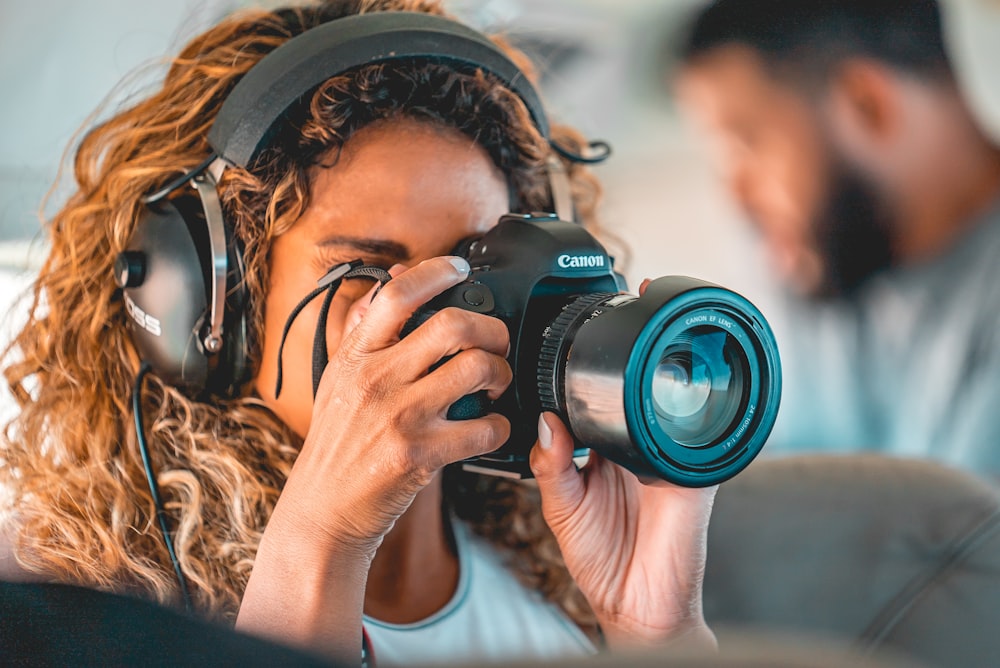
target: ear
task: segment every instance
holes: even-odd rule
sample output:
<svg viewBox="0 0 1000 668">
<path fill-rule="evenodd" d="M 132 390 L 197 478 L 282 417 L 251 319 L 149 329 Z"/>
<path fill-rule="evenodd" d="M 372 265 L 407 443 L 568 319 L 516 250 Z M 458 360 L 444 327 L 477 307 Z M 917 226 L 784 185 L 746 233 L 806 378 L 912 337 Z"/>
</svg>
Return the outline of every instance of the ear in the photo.
<svg viewBox="0 0 1000 668">
<path fill-rule="evenodd" d="M 854 57 L 845 61 L 838 67 L 831 78 L 829 90 L 829 111 L 834 130 L 846 149 L 865 158 L 873 150 L 883 149 L 894 141 L 902 130 L 904 108 L 898 75 L 893 70 L 874 60 Z"/>
</svg>

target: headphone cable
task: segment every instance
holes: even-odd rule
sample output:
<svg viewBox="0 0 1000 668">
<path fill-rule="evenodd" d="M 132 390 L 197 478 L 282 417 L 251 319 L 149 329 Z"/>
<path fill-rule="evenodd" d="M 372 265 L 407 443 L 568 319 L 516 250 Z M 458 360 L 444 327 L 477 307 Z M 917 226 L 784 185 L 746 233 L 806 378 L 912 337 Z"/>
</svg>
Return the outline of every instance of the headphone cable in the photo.
<svg viewBox="0 0 1000 668">
<path fill-rule="evenodd" d="M 165 545 L 180 587 L 185 609 L 189 614 L 193 614 L 193 608 L 185 577 L 181 569 L 167 524 L 167 517 L 161 498 L 146 439 L 142 416 L 141 392 L 144 378 L 151 369 L 149 362 L 143 361 L 135 381 L 132 398 L 133 414 L 137 439 L 148 485 L 154 503 L 156 515 Z"/>
</svg>

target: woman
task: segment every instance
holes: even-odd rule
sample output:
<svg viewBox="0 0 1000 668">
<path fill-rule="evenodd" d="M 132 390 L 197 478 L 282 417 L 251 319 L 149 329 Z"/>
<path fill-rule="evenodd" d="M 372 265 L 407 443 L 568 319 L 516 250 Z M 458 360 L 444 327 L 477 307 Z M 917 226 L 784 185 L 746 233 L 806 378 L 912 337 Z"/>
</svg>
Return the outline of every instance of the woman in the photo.
<svg viewBox="0 0 1000 668">
<path fill-rule="evenodd" d="M 714 642 L 701 614 L 700 588 L 707 526 L 714 491 L 642 487 L 633 476 L 598 457 L 581 472 L 572 463 L 573 440 L 555 415 L 543 415 L 531 461 L 538 489 L 445 467 L 493 450 L 507 439 L 510 424 L 497 414 L 457 423 L 444 417 L 457 398 L 482 389 L 497 398 L 511 381 L 506 327 L 494 318 L 455 309 L 443 310 L 402 341 L 399 330 L 416 308 L 469 274 L 466 261 L 446 255 L 461 240 L 484 233 L 504 212 L 543 210 L 549 206 L 544 166 L 552 151 L 517 96 L 489 75 L 459 73 L 442 64 L 404 60 L 358 68 L 325 82 L 289 115 L 281 137 L 247 169 L 227 169 L 217 187 L 223 208 L 244 250 L 252 377 L 234 400 L 195 401 L 151 375 L 147 380 L 142 413 L 172 529 L 178 565 L 196 610 L 209 617 L 234 618 L 238 628 L 335 656 L 356 656 L 364 623 L 377 655 L 387 662 L 550 656 L 592 651 L 577 629 L 600 630 L 609 644 L 660 642 L 687 635 Z M 290 38 L 326 21 L 361 12 L 404 10 L 440 14 L 438 3 L 416 0 L 355 1 L 230 18 L 191 42 L 174 62 L 162 90 L 90 131 L 76 156 L 77 192 L 51 222 L 51 252 L 35 286 L 32 316 L 14 341 L 6 377 L 23 410 L 9 427 L 2 481 L 13 490 L 8 576 L 71 582 L 177 602 L 182 594 L 169 554 L 156 530 L 156 508 L 146 484 L 128 398 L 141 361 L 125 327 L 129 315 L 111 276 L 113 257 L 126 248 L 144 197 L 206 159 L 206 135 L 230 89 L 257 61 Z M 314 397 L 311 379 L 313 336 L 321 313 L 318 302 L 289 317 L 330 266 L 357 259 L 387 268 L 394 277 L 380 291 L 359 281 L 344 281 L 331 302 L 325 333 L 330 357 Z M 568 163 L 576 208 L 585 222 L 593 224 L 597 189 L 583 169 Z M 568 129 L 555 128 L 552 135 L 569 146 L 579 143 Z"/>
</svg>

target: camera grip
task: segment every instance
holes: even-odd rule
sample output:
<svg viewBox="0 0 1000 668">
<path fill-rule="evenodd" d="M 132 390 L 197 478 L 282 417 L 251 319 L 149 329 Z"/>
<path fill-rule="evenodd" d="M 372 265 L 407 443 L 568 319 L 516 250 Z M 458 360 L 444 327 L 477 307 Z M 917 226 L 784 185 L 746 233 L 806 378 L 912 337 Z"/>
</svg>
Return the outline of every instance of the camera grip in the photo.
<svg viewBox="0 0 1000 668">
<path fill-rule="evenodd" d="M 407 336 L 436 313 L 444 308 L 453 307 L 490 315 L 494 308 L 493 294 L 484 284 L 468 280 L 445 291 L 420 308 L 407 320 L 400 332 L 400 338 Z M 450 406 L 446 416 L 450 420 L 467 420 L 482 417 L 490 411 L 491 403 L 485 391 L 481 390 L 472 394 L 463 396 Z M 431 366 L 429 371 L 433 371 L 455 355 L 450 355 L 440 360 Z"/>
</svg>

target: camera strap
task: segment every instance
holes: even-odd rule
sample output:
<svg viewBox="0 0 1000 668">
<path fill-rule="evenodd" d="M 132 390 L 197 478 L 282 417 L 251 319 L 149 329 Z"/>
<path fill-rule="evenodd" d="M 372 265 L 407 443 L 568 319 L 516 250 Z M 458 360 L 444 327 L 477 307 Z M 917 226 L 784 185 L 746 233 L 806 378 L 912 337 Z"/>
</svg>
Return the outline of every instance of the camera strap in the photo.
<svg viewBox="0 0 1000 668">
<path fill-rule="evenodd" d="M 377 281 L 379 285 L 375 293 L 391 279 L 390 274 L 383 268 L 371 265 L 364 265 L 360 259 L 349 262 L 335 265 L 317 282 L 317 287 L 304 297 L 291 312 L 285 324 L 278 350 L 275 398 L 280 396 L 283 383 L 283 369 L 282 358 L 285 341 L 293 323 L 302 310 L 318 297 L 325 293 L 318 318 L 313 341 L 312 360 L 312 374 L 313 398 L 317 393 L 320 380 L 329 360 L 329 355 L 326 342 L 326 333 L 329 310 L 334 296 L 344 279 L 365 278 Z"/>
</svg>

